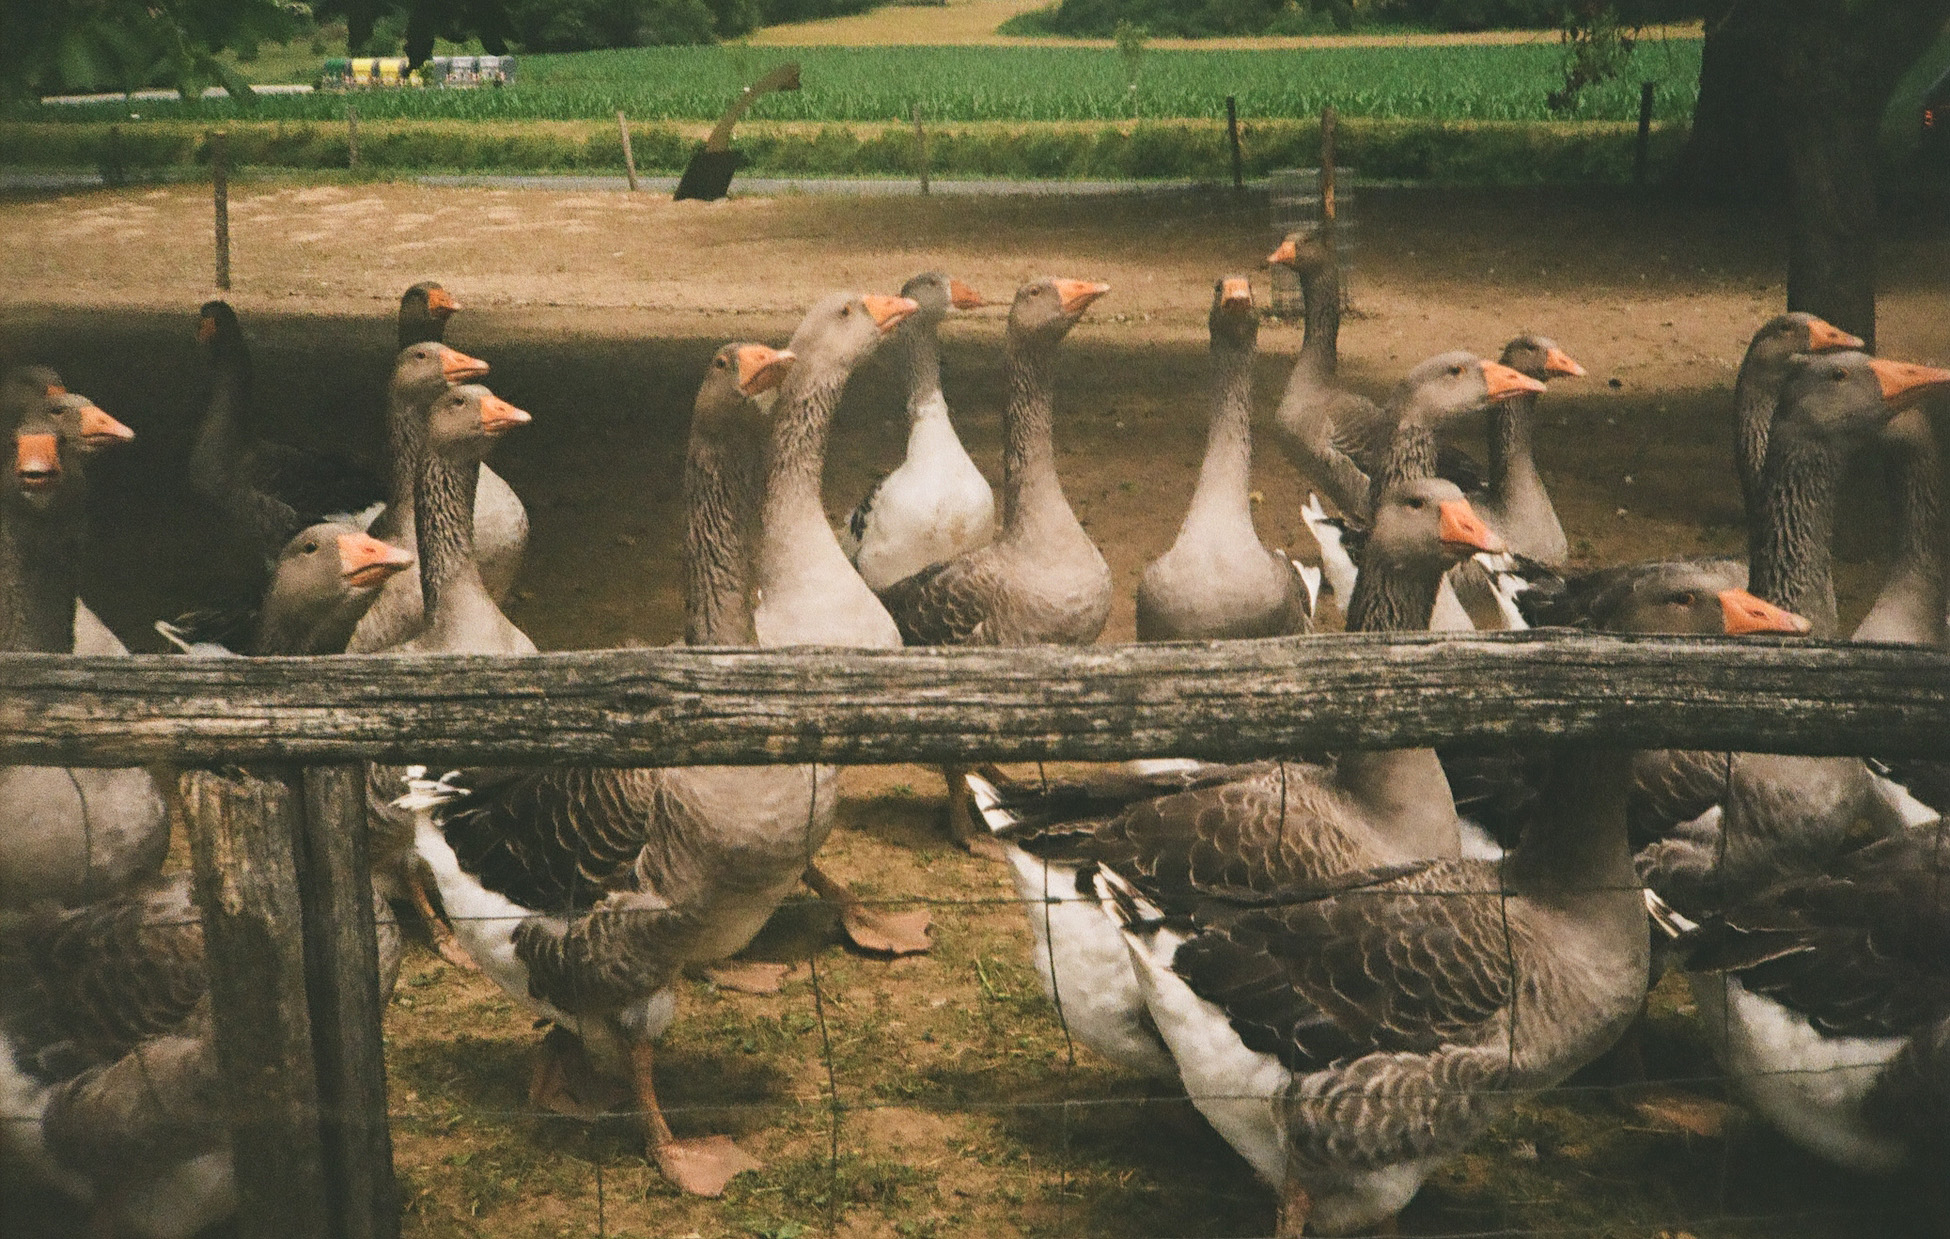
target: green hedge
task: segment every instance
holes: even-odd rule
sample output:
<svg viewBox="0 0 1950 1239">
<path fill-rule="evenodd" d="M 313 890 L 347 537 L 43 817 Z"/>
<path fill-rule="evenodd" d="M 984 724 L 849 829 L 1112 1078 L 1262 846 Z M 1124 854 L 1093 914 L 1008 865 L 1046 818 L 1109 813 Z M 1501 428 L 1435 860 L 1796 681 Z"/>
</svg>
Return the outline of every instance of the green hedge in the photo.
<svg viewBox="0 0 1950 1239">
<path fill-rule="evenodd" d="M 1365 177 L 1463 184 L 1620 183 L 1630 179 L 1634 157 L 1634 127 L 1618 123 L 1464 122 L 1347 119 L 1339 130 L 1341 159 Z M 929 133 L 930 172 L 941 177 L 1160 179 L 1224 180 L 1231 174 L 1223 126 L 1199 121 L 1122 124 L 945 125 Z M 430 171 L 621 172 L 620 138 L 614 126 L 596 123 L 371 122 L 360 125 L 361 164 L 376 175 Z M 0 165 L 20 167 L 121 167 L 131 172 L 207 163 L 205 128 L 160 120 L 116 127 L 26 122 L 0 124 Z M 752 171 L 764 174 L 839 176 L 912 176 L 916 168 L 913 132 L 901 126 L 750 126 L 737 139 Z M 347 167 L 347 130 L 340 124 L 238 122 L 228 127 L 231 165 L 313 169 Z M 1246 170 L 1252 176 L 1317 162 L 1318 122 L 1271 120 L 1241 126 Z M 699 143 L 693 129 L 654 124 L 632 127 L 633 150 L 640 171 L 680 170 Z M 1678 127 L 1656 126 L 1652 137 L 1654 167 L 1673 157 L 1685 133 Z"/>
</svg>

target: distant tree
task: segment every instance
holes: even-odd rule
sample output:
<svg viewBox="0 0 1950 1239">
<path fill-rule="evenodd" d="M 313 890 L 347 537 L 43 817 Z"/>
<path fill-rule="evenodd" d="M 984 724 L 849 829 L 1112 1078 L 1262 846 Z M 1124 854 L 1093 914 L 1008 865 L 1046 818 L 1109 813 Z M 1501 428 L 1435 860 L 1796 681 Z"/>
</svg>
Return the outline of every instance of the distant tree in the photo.
<svg viewBox="0 0 1950 1239">
<path fill-rule="evenodd" d="M 22 98 L 65 90 L 120 89 L 159 86 L 190 92 L 211 84 L 222 85 L 240 99 L 250 99 L 249 84 L 216 57 L 219 50 L 287 37 L 309 10 L 271 0 L 40 0 L 30 3 L 0 3 L 0 87 L 9 97 Z"/>
</svg>

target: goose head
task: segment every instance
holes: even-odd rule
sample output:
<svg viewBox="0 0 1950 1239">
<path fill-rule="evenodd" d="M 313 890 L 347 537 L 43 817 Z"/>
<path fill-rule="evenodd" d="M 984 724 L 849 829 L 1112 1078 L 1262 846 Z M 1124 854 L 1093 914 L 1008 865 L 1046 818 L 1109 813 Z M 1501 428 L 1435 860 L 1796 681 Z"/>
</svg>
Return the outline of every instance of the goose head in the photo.
<svg viewBox="0 0 1950 1239">
<path fill-rule="evenodd" d="M 1562 350 L 1552 339 L 1526 332 L 1508 342 L 1499 358 L 1499 363 L 1544 384 L 1554 377 L 1584 377 L 1586 369 Z"/>
<path fill-rule="evenodd" d="M 1008 321 L 1010 338 L 1022 343 L 1032 343 L 1047 348 L 1053 347 L 1064 338 L 1092 303 L 1110 291 L 1109 284 L 1046 276 L 1021 286 L 1014 299 Z"/>
<path fill-rule="evenodd" d="M 953 311 L 979 308 L 986 303 L 979 293 L 969 286 L 941 271 L 929 271 L 914 276 L 903 285 L 899 295 L 915 302 L 918 308 L 909 321 L 914 323 L 937 325 Z"/>
<path fill-rule="evenodd" d="M 328 606 L 344 599 L 361 599 L 374 595 L 387 579 L 413 564 L 413 556 L 403 549 L 369 535 L 351 525 L 327 522 L 308 527 L 292 538 L 281 553 L 273 574 L 272 593 Z"/>
<path fill-rule="evenodd" d="M 726 343 L 714 354 L 694 402 L 692 434 L 718 440 L 762 441 L 768 431 L 769 415 L 776 406 L 778 389 L 797 360 L 790 350 L 775 349 L 755 342 Z"/>
<path fill-rule="evenodd" d="M 1803 312 L 1791 312 L 1771 318 L 1759 328 L 1751 339 L 1743 360 L 1741 370 L 1777 370 L 1794 355 L 1862 349 L 1863 340 L 1834 326 L 1818 316 Z"/>
<path fill-rule="evenodd" d="M 1501 539 L 1477 516 L 1458 487 L 1443 478 L 1423 478 L 1396 484 L 1383 493 L 1367 538 L 1365 560 L 1406 573 L 1427 574 L 1432 578 L 1478 552 L 1499 553 L 1506 549 Z"/>
<path fill-rule="evenodd" d="M 398 313 L 398 328 L 401 347 L 420 341 L 439 341 L 444 331 L 447 319 L 461 308 L 457 300 L 436 281 L 422 281 L 407 288 L 401 296 Z"/>
<path fill-rule="evenodd" d="M 477 463 L 485 454 L 490 442 L 517 427 L 528 424 L 532 419 L 527 412 L 498 397 L 483 385 L 462 382 L 434 397 L 427 414 L 427 441 L 429 448 L 450 460 Z"/>
<path fill-rule="evenodd" d="M 407 404 L 415 405 L 433 398 L 452 384 L 473 382 L 489 373 L 489 364 L 436 341 L 422 341 L 406 346 L 398 354 L 390 384 L 390 391 Z"/>
<path fill-rule="evenodd" d="M 1267 266 L 1285 266 L 1300 274 L 1306 274 L 1323 270 L 1329 267 L 1332 261 L 1332 250 L 1320 235 L 1318 228 L 1289 233 L 1264 261 Z"/>
<path fill-rule="evenodd" d="M 12 420 L 6 495 L 31 511 L 49 516 L 78 510 L 84 498 L 79 444 L 64 435 L 52 409 L 45 406 L 25 411 Z"/>
<path fill-rule="evenodd" d="M 788 348 L 799 361 L 789 371 L 788 387 L 796 390 L 803 385 L 849 374 L 901 324 L 916 313 L 920 306 L 907 297 L 868 293 L 833 293 L 813 304 L 792 336 Z"/>
<path fill-rule="evenodd" d="M 246 359 L 246 344 L 240 323 L 234 311 L 227 302 L 219 299 L 206 302 L 200 307 L 197 334 L 198 343 L 206 349 L 212 361 L 219 364 Z"/>
<path fill-rule="evenodd" d="M 1677 635 L 1739 635 L 1751 632 L 1807 633 L 1811 625 L 1806 619 L 1768 603 L 1747 592 L 1748 569 L 1744 561 L 1728 558 L 1668 561 L 1597 573 L 1591 579 L 1596 588 L 1569 601 L 1584 625 L 1608 632 Z M 1540 625 L 1560 622 L 1546 604 L 1534 620 Z"/>
<path fill-rule="evenodd" d="M 1249 351 L 1256 346 L 1259 318 L 1254 305 L 1251 287 L 1247 276 L 1226 276 L 1215 283 L 1212 306 L 1208 318 L 1209 336 L 1213 348 L 1226 347 L 1236 350 Z"/>
<path fill-rule="evenodd" d="M 1885 360 L 1854 351 L 1794 355 L 1787 361 L 1772 431 L 1777 438 L 1801 437 L 1851 445 L 1883 431 L 1893 417 L 1925 397 L 1950 387 L 1950 370 Z"/>
<path fill-rule="evenodd" d="M 136 437 L 132 430 L 97 406 L 88 398 L 77 393 L 64 392 L 51 398 L 55 419 L 64 438 L 77 443 L 83 452 L 90 454 L 130 442 Z"/>
<path fill-rule="evenodd" d="M 1425 360 L 1410 370 L 1398 387 L 1395 402 L 1403 411 L 1404 419 L 1432 426 L 1441 424 L 1519 395 L 1541 393 L 1545 384 L 1502 363 L 1487 361 L 1465 351 L 1450 351 Z"/>
</svg>

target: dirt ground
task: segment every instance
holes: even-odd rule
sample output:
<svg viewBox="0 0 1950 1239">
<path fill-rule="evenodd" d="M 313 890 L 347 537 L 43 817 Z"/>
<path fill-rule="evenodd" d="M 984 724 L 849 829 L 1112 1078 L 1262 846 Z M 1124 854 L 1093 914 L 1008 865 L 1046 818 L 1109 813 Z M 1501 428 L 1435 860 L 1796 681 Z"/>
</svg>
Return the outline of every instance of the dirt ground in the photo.
<svg viewBox="0 0 1950 1239">
<path fill-rule="evenodd" d="M 1105 640 L 1129 640 L 1136 576 L 1171 541 L 1196 473 L 1206 420 L 1204 315 L 1216 276 L 1253 269 L 1273 240 L 1263 201 L 1211 194 L 1082 201 L 779 197 L 707 205 L 640 196 L 267 181 L 233 187 L 234 302 L 255 345 L 261 406 L 279 434 L 375 457 L 398 290 L 434 276 L 463 302 L 449 341 L 492 362 L 491 386 L 535 416 L 495 459 L 529 505 L 534 533 L 510 614 L 546 649 L 668 643 L 679 638 L 678 471 L 690 403 L 706 357 L 724 339 L 784 340 L 804 305 L 835 287 L 893 291 L 912 272 L 939 265 L 1004 303 L 1022 279 L 1053 272 L 1113 285 L 1073 335 L 1058 400 L 1059 463 L 1070 499 L 1110 560 L 1120 591 Z M 937 827 L 940 781 L 929 770 L 850 770 L 830 863 L 876 898 L 938 901 L 936 953 L 890 964 L 841 951 L 815 905 L 793 906 L 760 952 L 811 964 L 776 998 L 692 986 L 660 1061 L 679 1130 L 731 1132 L 767 1163 L 717 1203 L 678 1199 L 646 1168 L 627 1130 L 543 1120 L 522 1113 L 532 1022 L 491 986 L 414 949 L 388 1019 L 396 1139 L 411 1235 L 1238 1235 L 1270 1229 L 1272 1198 L 1190 1111 L 1070 1046 L 1035 984 L 1024 925 L 996 869 L 947 848 Z M 1748 333 L 1783 302 L 1785 223 L 1583 193 L 1365 191 L 1342 356 L 1347 381 L 1379 395 L 1414 360 L 1453 346 L 1491 353 L 1521 328 L 1548 332 L 1590 369 L 1590 379 L 1555 384 L 1542 406 L 1538 454 L 1581 563 L 1742 548 L 1731 468 L 1731 380 Z M 88 597 L 133 646 L 156 648 L 149 621 L 214 597 L 238 579 L 238 555 L 184 492 L 183 467 L 204 383 L 192 335 L 211 269 L 208 189 L 175 187 L 0 200 L 0 352 L 49 362 L 139 433 L 133 448 L 94 467 Z M 1404 1218 L 1405 1232 L 1851 1236 L 1884 1193 L 1805 1158 L 1750 1122 L 1712 1140 L 1659 1128 L 1592 1088 L 1526 1106 L 1433 1182 Z M 1907 361 L 1950 362 L 1950 320 L 1940 310 L 1950 244 L 1921 222 L 1894 223 L 1885 248 L 1881 352 Z M 855 379 L 835 425 L 826 493 L 835 518 L 901 453 L 905 428 L 891 375 L 871 362 Z M 977 462 L 999 469 L 1002 308 L 954 321 L 945 331 L 946 393 Z M 1844 618 L 1865 606 L 1887 531 L 1877 472 L 1855 471 L 1839 542 Z M 1296 514 L 1305 486 L 1265 440 L 1254 470 L 1263 538 L 1314 555 Z M 1647 1056 L 1680 1074 L 1711 1072 L 1677 993 L 1662 990 Z M 1300 331 L 1271 323 L 1262 334 L 1260 410 L 1270 416 Z"/>
</svg>

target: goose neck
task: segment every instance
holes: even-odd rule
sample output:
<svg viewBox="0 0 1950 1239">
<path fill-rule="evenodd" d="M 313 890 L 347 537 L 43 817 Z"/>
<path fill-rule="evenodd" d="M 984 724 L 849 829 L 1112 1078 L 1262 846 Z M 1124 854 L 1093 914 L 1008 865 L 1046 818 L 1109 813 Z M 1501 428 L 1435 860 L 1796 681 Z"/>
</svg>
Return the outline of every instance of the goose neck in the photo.
<svg viewBox="0 0 1950 1239">
<path fill-rule="evenodd" d="M 946 405 L 942 395 L 937 324 L 931 321 L 921 321 L 918 317 L 910 322 L 909 329 L 897 331 L 893 345 L 899 352 L 899 365 L 907 384 L 907 409 L 911 425 L 933 417 L 946 418 Z"/>
<path fill-rule="evenodd" d="M 1052 424 L 1053 406 L 1048 374 L 1054 351 L 1052 347 L 1010 340 L 1007 355 L 1009 398 L 1004 417 L 1004 459 L 1002 541 L 1038 536 L 1038 531 L 1049 523 L 1076 524 L 1062 491 L 1055 467 Z"/>
<path fill-rule="evenodd" d="M 1837 452 L 1808 435 L 1772 433 L 1761 491 L 1759 519 L 1749 523 L 1749 589 L 1764 600 L 1809 618 L 1815 636 L 1833 636 L 1836 629 L 1836 608 L 1832 578 L 1832 531 L 1836 502 L 1836 474 L 1841 466 Z"/>
<path fill-rule="evenodd" d="M 11 652 L 72 653 L 75 606 L 78 589 L 78 539 L 65 522 L 17 510 L 0 510 L 0 650 Z"/>
<path fill-rule="evenodd" d="M 415 497 L 422 460 L 426 453 L 424 410 L 404 393 L 393 391 L 388 395 L 387 432 L 391 469 L 387 509 L 383 515 L 388 527 L 394 530 L 402 530 L 414 511 Z"/>
<path fill-rule="evenodd" d="M 211 395 L 193 447 L 190 465 L 193 476 L 212 478 L 222 476 L 252 436 L 252 367 L 246 353 L 215 353 L 212 358 L 213 376 Z"/>
<path fill-rule="evenodd" d="M 473 503 L 479 468 L 478 452 L 461 457 L 430 450 L 423 453 L 416 492 L 416 530 L 425 613 L 429 629 L 440 628 L 449 615 L 459 614 L 473 596 L 488 597 L 475 556 Z"/>
<path fill-rule="evenodd" d="M 1347 631 L 1399 633 L 1428 631 L 1442 577 L 1440 565 L 1420 572 L 1411 567 L 1387 562 L 1373 554 L 1358 576 L 1346 611 Z"/>
<path fill-rule="evenodd" d="M 1418 480 L 1435 476 L 1438 462 L 1438 447 L 1433 427 L 1425 420 L 1412 414 L 1398 420 L 1382 463 L 1371 482 L 1370 493 L 1370 510 L 1379 510 L 1381 497 L 1388 489 L 1401 482 Z"/>
<path fill-rule="evenodd" d="M 1336 374 L 1338 360 L 1337 345 L 1341 313 L 1341 295 L 1336 264 L 1331 261 L 1311 266 L 1297 273 L 1301 288 L 1304 312 L 1304 334 L 1296 365 L 1301 372 L 1321 381 Z"/>
<path fill-rule="evenodd" d="M 756 511 L 759 480 L 750 453 L 737 451 L 722 442 L 702 437 L 692 443 L 687 459 L 684 492 L 687 527 L 685 545 L 686 643 L 696 645 L 750 645 L 756 641 L 752 625 L 751 566 L 754 538 L 751 522 Z"/>
<path fill-rule="evenodd" d="M 1889 489 L 1896 498 L 1897 516 L 1890 574 L 1867 615 L 1852 635 L 1852 639 L 1940 646 L 1945 642 L 1946 605 L 1950 603 L 1950 590 L 1946 590 L 1946 556 L 1950 551 L 1941 509 L 1942 463 L 1933 435 L 1926 425 L 1917 438 L 1896 444 L 1887 463 Z"/>
<path fill-rule="evenodd" d="M 1750 357 L 1744 361 L 1736 379 L 1736 457 L 1745 510 L 1751 520 L 1757 515 L 1760 504 L 1760 491 L 1767 458 L 1772 419 L 1777 405 L 1777 393 L 1781 378 L 1780 367 Z"/>
<path fill-rule="evenodd" d="M 1363 808 L 1365 816 L 1384 830 L 1390 842 L 1407 858 L 1457 858 L 1461 852 L 1460 829 L 1450 785 L 1433 748 L 1349 752 L 1340 756 L 1335 767 L 1335 780 L 1340 787 Z"/>
<path fill-rule="evenodd" d="M 1507 500 L 1513 488 L 1539 482 L 1533 454 L 1533 421 L 1535 409 L 1535 394 L 1524 393 L 1493 405 L 1489 420 L 1488 457 L 1489 489 L 1492 500 Z"/>
<path fill-rule="evenodd" d="M 1214 401 L 1205 451 L 1185 525 L 1210 525 L 1235 533 L 1252 529 L 1250 490 L 1252 351 L 1230 347 L 1212 350 Z"/>
<path fill-rule="evenodd" d="M 1503 872 L 1506 890 L 1582 910 L 1615 904 L 1624 905 L 1630 923 L 1643 926 L 1644 914 L 1637 892 L 1640 883 L 1633 867 L 1627 828 L 1627 797 L 1633 750 L 1580 747 L 1561 752 L 1540 809 L 1526 828 L 1520 844 L 1505 860 Z M 1596 897 L 1600 891 L 1629 897 L 1607 900 Z"/>
</svg>

